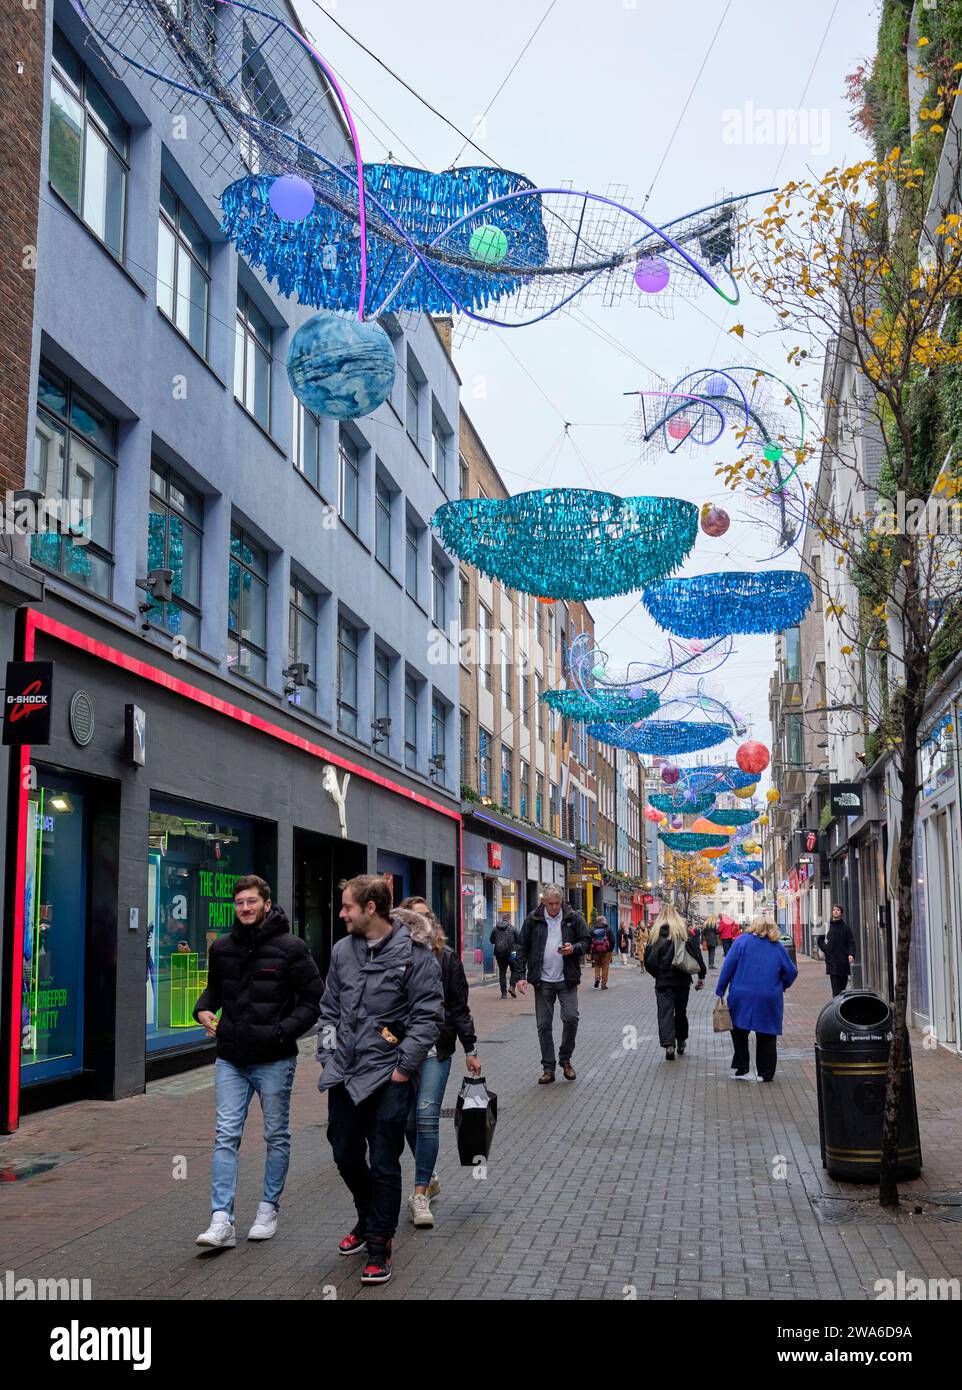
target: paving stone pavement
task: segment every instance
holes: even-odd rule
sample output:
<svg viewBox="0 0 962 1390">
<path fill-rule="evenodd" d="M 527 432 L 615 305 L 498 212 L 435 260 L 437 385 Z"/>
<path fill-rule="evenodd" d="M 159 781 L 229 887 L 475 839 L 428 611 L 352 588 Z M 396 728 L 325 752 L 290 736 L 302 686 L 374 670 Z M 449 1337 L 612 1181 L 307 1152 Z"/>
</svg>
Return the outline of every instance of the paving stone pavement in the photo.
<svg viewBox="0 0 962 1390">
<path fill-rule="evenodd" d="M 485 1177 L 458 1166 L 451 1118 L 443 1118 L 435 1230 L 415 1231 L 402 1214 L 391 1284 L 374 1290 L 360 1287 L 358 1261 L 339 1258 L 335 1243 L 354 1223 L 353 1207 L 331 1161 L 311 1041 L 303 1042 L 292 1108 L 293 1155 L 278 1237 L 250 1245 L 243 1238 L 259 1199 L 263 1152 L 255 1101 L 242 1150 L 236 1250 L 204 1253 L 192 1241 L 207 1224 L 213 1092 L 211 1067 L 152 1084 L 144 1096 L 112 1104 L 86 1102 L 27 1117 L 18 1133 L 0 1141 L 0 1253 L 0 1268 L 35 1278 L 90 1278 L 93 1298 L 180 1299 L 667 1299 L 874 1299 L 876 1279 L 962 1277 L 961 1208 L 932 1204 L 935 1195 L 962 1191 L 962 1058 L 914 1041 L 925 1172 L 920 1182 L 903 1186 L 905 1201 L 897 1218 L 880 1214 L 867 1188 L 836 1184 L 825 1176 L 819 1157 L 812 1043 L 815 1016 L 829 996 L 823 968 L 803 960 L 798 984 L 786 995 L 786 1022 L 777 1078 L 770 1086 L 732 1080 L 729 1037 L 712 1033 L 713 986 L 691 996 L 692 1033 L 687 1056 L 668 1064 L 658 1046 L 652 983 L 633 966 L 613 969 L 609 991 L 594 990 L 585 971 L 574 1083 L 535 1084 L 540 1070 L 532 1000 L 501 1001 L 496 988 L 471 989 L 485 1075 L 499 1097 L 499 1126 Z M 453 1109 L 462 1070 L 455 1064 L 445 1101 Z M 405 1190 L 414 1170 L 405 1155 Z"/>
</svg>

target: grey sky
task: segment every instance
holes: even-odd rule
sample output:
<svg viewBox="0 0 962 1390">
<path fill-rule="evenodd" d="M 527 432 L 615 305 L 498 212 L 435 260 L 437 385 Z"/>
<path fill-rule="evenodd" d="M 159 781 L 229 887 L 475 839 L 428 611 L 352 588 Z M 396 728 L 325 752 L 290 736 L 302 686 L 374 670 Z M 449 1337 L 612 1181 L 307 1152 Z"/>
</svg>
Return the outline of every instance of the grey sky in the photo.
<svg viewBox="0 0 962 1390">
<path fill-rule="evenodd" d="M 879 6 L 871 0 L 768 0 L 694 0 L 674 6 L 642 0 L 558 0 L 475 138 L 494 160 L 547 186 L 564 182 L 605 195 L 612 185 L 627 185 L 631 205 L 658 223 L 718 198 L 863 158 L 866 148 L 850 128 L 843 78 L 874 53 Z M 672 321 L 634 302 L 611 310 L 586 295 L 577 311 L 522 330 L 482 329 L 455 350 L 464 385 L 463 401 L 511 491 L 554 484 L 601 487 L 622 494 L 665 494 L 723 503 L 734 519 L 727 537 L 714 541 L 701 534 L 684 573 L 747 567 L 761 553 L 757 529 L 737 516 L 743 503 L 717 486 L 713 466 L 737 450 L 692 450 L 669 460 L 641 463 L 624 430 L 634 402 L 623 394 L 646 383 L 643 364 L 671 380 L 696 367 L 752 360 L 790 378 L 812 404 L 817 398 L 817 372 L 793 373 L 785 365 L 785 346 L 757 305 L 730 308 L 707 288 L 693 302 L 678 300 Z M 491 0 L 453 5 L 449 0 L 336 0 L 335 17 L 462 130 L 471 131 L 547 8 L 549 0 Z M 398 161 L 440 170 L 452 162 L 463 142 L 336 29 L 315 0 L 296 0 L 301 17 L 355 99 L 365 159 L 382 159 L 389 149 Z M 772 667 L 772 638 L 741 638 L 734 656 L 712 682 L 723 686 L 733 706 L 751 717 L 755 736 L 768 742 L 767 690 Z M 597 635 L 615 666 L 649 658 L 665 641 L 635 598 L 591 602 Z M 655 174 L 722 15 L 720 31 L 660 174 Z M 778 141 L 777 113 L 798 110 L 800 142 Z M 726 331 L 739 321 L 747 326 L 743 345 Z M 484 158 L 469 148 L 459 163 L 482 163 Z M 565 420 L 573 422 L 570 441 L 559 448 Z"/>
</svg>

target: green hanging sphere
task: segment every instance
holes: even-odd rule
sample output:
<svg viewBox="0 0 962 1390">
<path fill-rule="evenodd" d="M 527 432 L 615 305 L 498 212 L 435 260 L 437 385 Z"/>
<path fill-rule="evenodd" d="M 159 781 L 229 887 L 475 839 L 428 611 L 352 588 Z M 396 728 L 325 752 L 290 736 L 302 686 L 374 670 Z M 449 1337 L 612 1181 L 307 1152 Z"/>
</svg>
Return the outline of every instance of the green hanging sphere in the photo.
<svg viewBox="0 0 962 1390">
<path fill-rule="evenodd" d="M 598 665 L 593 668 L 592 674 L 595 679 L 600 680 L 604 678 L 605 673 L 605 669 L 603 665 Z"/>
<path fill-rule="evenodd" d="M 773 444 L 769 444 L 764 448 L 763 456 L 768 462 L 777 463 L 783 458 L 784 450 L 780 447 Z"/>
<path fill-rule="evenodd" d="M 488 223 L 478 227 L 471 235 L 469 242 L 469 252 L 474 259 L 486 265 L 498 265 L 507 255 L 509 245 L 507 235 L 499 228 Z"/>
</svg>

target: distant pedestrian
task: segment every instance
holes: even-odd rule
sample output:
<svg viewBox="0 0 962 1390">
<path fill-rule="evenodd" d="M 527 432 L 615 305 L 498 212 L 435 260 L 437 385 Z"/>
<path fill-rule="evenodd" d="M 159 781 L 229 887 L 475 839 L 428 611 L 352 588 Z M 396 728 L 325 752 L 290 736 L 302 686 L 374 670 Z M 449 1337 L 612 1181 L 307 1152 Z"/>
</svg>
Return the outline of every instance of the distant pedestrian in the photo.
<svg viewBox="0 0 962 1390">
<path fill-rule="evenodd" d="M 591 924 L 589 949 L 595 977 L 593 987 L 607 990 L 610 964 L 616 945 L 614 933 L 604 918 L 596 914 Z"/>
<path fill-rule="evenodd" d="M 444 1000 L 444 1020 L 436 1042 L 421 1067 L 408 1113 L 407 1140 L 415 1159 L 414 1191 L 408 1201 L 409 1217 L 416 1228 L 431 1228 L 435 1224 L 429 1201 L 440 1192 L 440 1182 L 435 1168 L 440 1144 L 440 1119 L 444 1092 L 451 1068 L 457 1039 L 462 1043 L 468 1070 L 475 1075 L 480 1075 L 481 1065 L 477 1050 L 477 1033 L 470 1010 L 468 986 L 461 960 L 447 944 L 443 929 L 425 899 L 410 896 L 404 900 L 394 916 L 408 925 L 413 942 L 429 945 L 440 965 Z"/>
<path fill-rule="evenodd" d="M 516 990 L 518 934 L 509 917 L 503 916 L 491 932 L 490 941 L 494 948 L 494 955 L 498 968 L 501 998 L 511 997 L 516 998 Z M 510 976 L 510 989 L 507 987 Z"/>
<path fill-rule="evenodd" d="M 280 1200 L 287 1176 L 291 1147 L 289 1111 L 298 1051 L 297 1039 L 317 1021 L 322 991 L 320 975 L 304 941 L 292 934 L 285 911 L 272 903 L 270 886 L 259 876 L 247 875 L 235 879 L 233 893 L 235 920 L 230 932 L 213 941 L 208 950 L 207 985 L 194 1007 L 194 1017 L 217 1042 L 215 1068 L 216 1139 L 212 1163 L 211 1224 L 195 1243 L 212 1248 L 235 1247 L 234 1208 L 240 1143 L 251 1099 L 257 1093 L 261 1105 L 267 1149 L 263 1193 L 248 1240 L 267 1240 L 276 1233 Z"/>
<path fill-rule="evenodd" d="M 702 989 L 707 972 L 699 947 L 691 942 L 685 922 L 673 906 L 664 905 L 651 929 L 651 938 L 645 955 L 645 968 L 654 977 L 658 1014 L 659 1039 L 669 1061 L 685 1054 L 689 1033 L 687 1011 L 692 975 L 697 974 L 696 990 Z M 685 960 L 693 967 L 690 971 L 682 968 L 674 962 Z"/>
<path fill-rule="evenodd" d="M 798 971 L 779 939 L 779 929 L 771 919 L 757 917 L 745 935 L 739 937 L 724 961 L 716 988 L 716 994 L 722 999 L 728 990 L 728 1005 L 732 1020 L 733 1059 L 731 1065 L 737 1079 L 746 1078 L 749 1072 L 749 1032 L 756 1034 L 756 1068 L 761 1081 L 772 1082 L 777 1064 L 777 1037 L 782 1032 L 784 991 L 797 979 Z"/>
<path fill-rule="evenodd" d="M 855 955 L 855 943 L 852 931 L 844 920 L 842 908 L 838 905 L 834 905 L 827 935 L 819 943 L 826 960 L 826 974 L 830 977 L 833 998 L 843 992 L 847 985 Z"/>
<path fill-rule="evenodd" d="M 715 968 L 715 958 L 719 937 L 716 919 L 712 917 L 707 922 L 702 932 L 703 942 L 708 954 L 708 966 L 710 970 Z"/>
<path fill-rule="evenodd" d="M 636 927 L 634 935 L 635 939 L 635 952 L 639 967 L 642 973 L 645 973 L 645 968 L 644 957 L 648 945 L 650 933 L 649 927 L 647 923 L 641 921 Z"/>
<path fill-rule="evenodd" d="M 693 924 L 688 927 L 689 938 L 700 950 L 702 945 L 702 928 L 697 924 Z"/>
<path fill-rule="evenodd" d="M 328 1135 L 337 1167 L 354 1200 L 358 1222 L 338 1246 L 339 1253 L 348 1257 L 367 1247 L 368 1258 L 361 1274 L 361 1283 L 385 1283 L 391 1276 L 392 1244 L 402 1201 L 401 1161 L 415 1076 L 437 1040 L 445 1017 L 441 969 L 430 947 L 413 941 L 408 925 L 391 915 L 391 887 L 384 877 L 363 875 L 342 882 L 341 918 L 349 934 L 335 943 L 320 1012 L 317 1056 L 323 1067 L 317 1089 L 328 1092 Z"/>
<path fill-rule="evenodd" d="M 619 927 L 617 935 L 618 948 L 621 959 L 622 966 L 627 966 L 629 963 L 629 959 L 632 943 L 631 935 L 628 929 L 623 925 Z"/>
<path fill-rule="evenodd" d="M 734 941 L 740 934 L 741 929 L 735 919 L 724 913 L 719 916 L 718 932 L 723 951 L 723 956 L 727 955 Z"/>
<path fill-rule="evenodd" d="M 566 1080 L 577 1079 L 571 1063 L 578 1026 L 577 988 L 580 982 L 581 961 L 588 953 L 588 930 L 583 918 L 565 905 L 559 887 L 549 887 L 544 894 L 542 902 L 526 919 L 521 928 L 518 964 L 521 977 L 518 986 L 523 997 L 529 983 L 534 991 L 536 1019 L 540 1044 L 543 1071 L 538 1084 L 554 1083 L 556 1065 L 553 1029 L 555 1001 L 559 1004 L 562 1023 L 562 1034 L 558 1057 Z"/>
</svg>

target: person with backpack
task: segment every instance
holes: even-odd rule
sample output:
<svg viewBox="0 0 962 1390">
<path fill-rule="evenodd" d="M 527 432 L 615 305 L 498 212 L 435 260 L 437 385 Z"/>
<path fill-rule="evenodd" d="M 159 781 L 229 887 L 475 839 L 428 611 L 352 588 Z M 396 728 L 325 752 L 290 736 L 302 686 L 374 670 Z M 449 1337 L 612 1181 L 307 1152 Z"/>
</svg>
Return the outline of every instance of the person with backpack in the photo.
<svg viewBox="0 0 962 1390">
<path fill-rule="evenodd" d="M 685 922 L 673 906 L 665 904 L 652 927 L 651 938 L 645 957 L 645 968 L 654 976 L 658 1014 L 659 1040 L 669 1062 L 685 1053 L 689 1031 L 687 1009 L 693 975 L 697 975 L 696 990 L 702 990 L 707 971 L 698 946 L 689 936 Z"/>
<path fill-rule="evenodd" d="M 589 941 L 589 952 L 595 975 L 594 988 L 601 988 L 607 990 L 609 969 L 612 955 L 616 947 L 614 933 L 604 918 L 596 914 L 592 922 Z"/>
<path fill-rule="evenodd" d="M 518 933 L 507 916 L 503 916 L 492 931 L 489 939 L 494 948 L 494 955 L 498 967 L 501 998 L 517 997 L 515 988 L 517 971 L 516 965 L 518 942 Z M 510 988 L 506 987 L 510 973 Z"/>
</svg>

